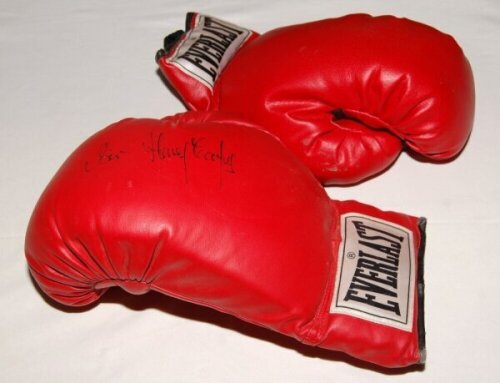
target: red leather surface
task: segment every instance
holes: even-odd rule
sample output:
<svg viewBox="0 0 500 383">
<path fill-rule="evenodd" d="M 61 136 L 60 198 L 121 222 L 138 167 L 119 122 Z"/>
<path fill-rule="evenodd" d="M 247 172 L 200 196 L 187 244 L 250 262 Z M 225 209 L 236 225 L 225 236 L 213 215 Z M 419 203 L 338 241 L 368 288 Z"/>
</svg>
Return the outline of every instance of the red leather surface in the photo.
<svg viewBox="0 0 500 383">
<path fill-rule="evenodd" d="M 281 28 L 265 33 L 240 50 L 226 68 L 216 83 L 213 96 L 208 109 L 226 111 L 265 126 L 307 164 L 324 184 L 348 184 L 357 182 L 379 173 L 388 167 L 405 147 L 432 160 L 445 160 L 456 156 L 464 146 L 472 126 L 474 111 L 474 85 L 470 66 L 462 51 L 453 38 L 431 27 L 409 20 L 390 16 L 372 17 L 368 15 L 358 14 Z M 160 65 L 183 99 L 191 99 L 191 92 L 197 92 L 197 87 L 181 80 L 162 61 Z"/>
<path fill-rule="evenodd" d="M 339 214 L 347 210 L 372 214 L 405 226 L 414 233 L 419 244 L 416 218 L 384 212 L 352 202 L 333 203 L 309 170 L 272 136 L 256 127 L 209 113 L 189 113 L 163 119 L 127 119 L 107 127 L 84 142 L 65 162 L 44 191 L 34 211 L 27 231 L 25 249 L 31 273 L 44 292 L 65 305 L 82 306 L 95 301 L 110 287 L 118 286 L 133 294 L 142 294 L 154 290 L 185 300 L 207 306 L 296 338 L 304 342 L 346 352 L 358 358 L 386 366 L 394 367 L 418 363 L 420 359 L 417 326 L 408 332 L 343 315 L 328 314 L 334 281 L 339 241 Z"/>
</svg>

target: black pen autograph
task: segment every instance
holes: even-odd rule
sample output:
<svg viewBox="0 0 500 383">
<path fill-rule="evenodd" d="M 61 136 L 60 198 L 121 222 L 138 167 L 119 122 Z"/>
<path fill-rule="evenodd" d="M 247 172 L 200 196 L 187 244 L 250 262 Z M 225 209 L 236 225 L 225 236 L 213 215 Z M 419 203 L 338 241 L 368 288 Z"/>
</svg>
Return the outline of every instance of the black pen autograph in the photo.
<svg viewBox="0 0 500 383">
<path fill-rule="evenodd" d="M 143 144 L 144 149 L 149 153 L 151 161 L 179 159 L 183 161 L 185 179 L 185 183 L 189 183 L 189 165 L 190 161 L 202 161 L 214 163 L 219 165 L 219 186 L 222 187 L 222 178 L 224 173 L 235 174 L 236 172 L 234 166 L 236 155 L 235 153 L 227 153 L 226 148 L 225 141 L 221 139 L 218 143 L 216 150 L 208 149 L 207 141 L 207 137 L 192 137 L 184 142 L 182 145 L 168 145 L 165 143 L 164 134 L 151 132 L 150 135 L 150 140 L 148 144 Z"/>
</svg>

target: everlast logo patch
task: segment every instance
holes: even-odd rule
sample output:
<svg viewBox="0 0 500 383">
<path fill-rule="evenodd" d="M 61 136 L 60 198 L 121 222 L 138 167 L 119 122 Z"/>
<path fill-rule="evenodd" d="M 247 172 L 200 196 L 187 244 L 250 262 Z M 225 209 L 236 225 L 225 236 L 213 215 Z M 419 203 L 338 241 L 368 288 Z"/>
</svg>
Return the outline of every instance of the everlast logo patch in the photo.
<svg viewBox="0 0 500 383">
<path fill-rule="evenodd" d="M 413 313 L 413 298 L 415 269 L 413 249 L 413 237 L 411 231 L 398 225 L 371 217 L 352 213 L 341 216 L 342 243 L 339 248 L 339 256 L 335 292 L 330 309 L 330 313 L 340 313 L 353 316 L 399 328 L 411 332 Z"/>
<path fill-rule="evenodd" d="M 197 15 L 196 24 L 187 34 L 185 39 L 179 46 L 176 53 L 168 60 L 179 67 L 186 73 L 196 78 L 212 88 L 218 75 L 227 63 L 249 36 L 251 32 L 248 30 L 220 20 L 206 16 L 201 15 Z"/>
</svg>

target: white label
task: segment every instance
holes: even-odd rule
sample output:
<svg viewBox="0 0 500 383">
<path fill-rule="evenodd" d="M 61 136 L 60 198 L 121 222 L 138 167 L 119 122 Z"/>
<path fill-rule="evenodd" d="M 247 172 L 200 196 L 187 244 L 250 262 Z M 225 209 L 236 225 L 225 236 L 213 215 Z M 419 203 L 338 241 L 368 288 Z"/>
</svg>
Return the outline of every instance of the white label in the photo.
<svg viewBox="0 0 500 383">
<path fill-rule="evenodd" d="M 251 31 L 226 22 L 218 19 L 198 14 L 196 18 L 194 27 L 186 33 L 184 39 L 178 46 L 175 53 L 167 60 L 184 72 L 200 81 L 212 89 L 218 75 L 251 34 Z"/>
<path fill-rule="evenodd" d="M 413 323 L 413 305 L 415 281 L 415 261 L 413 247 L 413 236 L 411 231 L 399 225 L 372 217 L 354 213 L 349 213 L 341 216 L 341 233 L 342 239 L 339 247 L 338 262 L 336 277 L 336 287 L 330 308 L 330 313 L 335 313 L 349 315 L 373 322 L 390 326 L 407 331 L 411 331 Z"/>
</svg>

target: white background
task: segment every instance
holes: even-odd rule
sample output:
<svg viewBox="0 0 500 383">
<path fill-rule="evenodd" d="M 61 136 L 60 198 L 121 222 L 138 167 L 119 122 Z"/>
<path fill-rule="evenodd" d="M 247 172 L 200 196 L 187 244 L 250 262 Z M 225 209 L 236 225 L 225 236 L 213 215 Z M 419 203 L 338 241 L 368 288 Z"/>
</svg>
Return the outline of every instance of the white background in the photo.
<svg viewBox="0 0 500 383">
<path fill-rule="evenodd" d="M 498 382 L 498 360 L 500 356 L 500 178 L 499 165 L 500 131 L 500 3 L 496 0 L 456 1 L 327 1 L 307 0 L 169 1 L 121 1 L 0 0 L 0 380 L 7 382 L 342 382 Z M 466 150 L 453 162 L 441 165 L 418 162 L 404 154 L 390 170 L 364 184 L 343 188 L 328 188 L 332 198 L 357 200 L 427 218 L 426 287 L 426 315 L 428 359 L 425 369 L 394 371 L 376 369 L 338 354 L 314 351 L 292 340 L 214 312 L 152 293 L 137 298 L 115 290 L 106 295 L 103 302 L 88 310 L 67 310 L 44 299 L 29 278 L 23 254 L 24 233 L 31 210 L 41 192 L 60 164 L 81 141 L 107 124 L 127 116 L 158 117 L 183 111 L 181 103 L 171 94 L 157 72 L 154 55 L 166 33 L 183 28 L 186 11 L 203 12 L 261 32 L 280 26 L 358 12 L 404 16 L 428 23 L 455 36 L 471 61 L 476 81 L 477 101 L 475 126 Z"/>
</svg>

